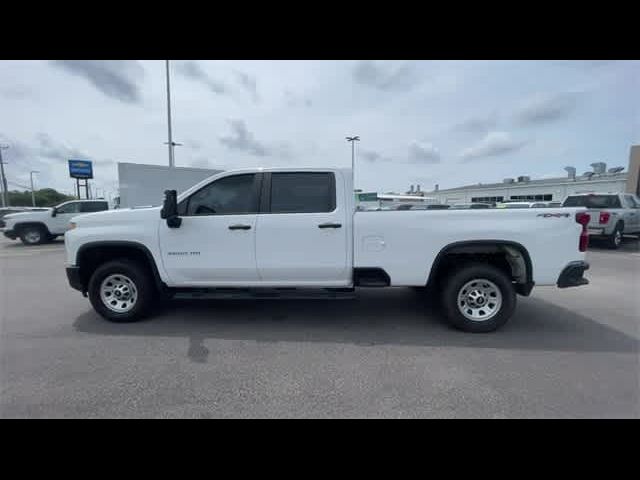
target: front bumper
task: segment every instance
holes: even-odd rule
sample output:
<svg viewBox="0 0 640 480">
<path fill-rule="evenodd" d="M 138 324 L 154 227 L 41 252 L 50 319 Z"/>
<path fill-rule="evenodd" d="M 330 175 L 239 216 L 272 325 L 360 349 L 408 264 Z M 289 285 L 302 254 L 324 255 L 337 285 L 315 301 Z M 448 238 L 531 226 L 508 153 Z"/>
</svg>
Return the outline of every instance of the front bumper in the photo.
<svg viewBox="0 0 640 480">
<path fill-rule="evenodd" d="M 1 232 L 5 235 L 4 236 L 13 240 L 15 240 L 18 236 L 17 232 L 13 230 L 5 229 L 7 228 L 2 228 L 0 231 Z"/>
<path fill-rule="evenodd" d="M 87 291 L 82 281 L 80 273 L 80 268 L 76 266 L 66 267 L 66 273 L 69 284 L 71 287 L 84 293 Z"/>
<path fill-rule="evenodd" d="M 584 261 L 575 261 L 569 263 L 563 270 L 560 275 L 557 282 L 557 288 L 563 288 L 574 287 L 589 284 L 589 280 L 583 277 L 584 272 L 590 268 L 589 264 Z"/>
</svg>

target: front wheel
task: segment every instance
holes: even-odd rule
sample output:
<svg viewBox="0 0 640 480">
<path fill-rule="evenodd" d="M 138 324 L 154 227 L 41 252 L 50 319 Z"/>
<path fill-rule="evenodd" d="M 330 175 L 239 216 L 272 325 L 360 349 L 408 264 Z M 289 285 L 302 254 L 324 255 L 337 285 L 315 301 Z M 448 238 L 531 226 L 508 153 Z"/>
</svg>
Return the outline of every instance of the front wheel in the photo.
<svg viewBox="0 0 640 480">
<path fill-rule="evenodd" d="M 503 326 L 513 314 L 516 304 L 516 292 L 509 276 L 499 269 L 487 264 L 469 264 L 456 270 L 446 281 L 442 292 L 443 310 L 450 323 L 455 327 L 466 332 L 477 333 L 491 332 Z"/>
<path fill-rule="evenodd" d="M 37 225 L 24 227 L 20 230 L 19 236 L 23 244 L 30 246 L 39 245 L 45 242 L 48 238 L 47 233 L 43 227 Z"/>
<path fill-rule="evenodd" d="M 132 322 L 142 319 L 148 311 L 154 295 L 154 288 L 148 272 L 142 265 L 125 259 L 111 261 L 99 266 L 91 276 L 88 287 L 88 293 L 90 301 L 95 310 L 104 318 L 110 321 L 119 323 Z"/>
</svg>

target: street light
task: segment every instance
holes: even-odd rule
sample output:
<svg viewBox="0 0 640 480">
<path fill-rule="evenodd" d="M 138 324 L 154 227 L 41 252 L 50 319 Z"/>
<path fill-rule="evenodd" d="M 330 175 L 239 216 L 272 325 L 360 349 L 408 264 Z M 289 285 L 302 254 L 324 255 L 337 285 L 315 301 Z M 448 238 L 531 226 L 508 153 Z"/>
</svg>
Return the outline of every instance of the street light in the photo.
<svg viewBox="0 0 640 480">
<path fill-rule="evenodd" d="M 41 173 L 38 171 L 30 171 L 31 192 L 32 200 L 32 206 L 34 207 L 36 206 L 34 190 L 33 175 L 35 173 Z"/>
<path fill-rule="evenodd" d="M 170 85 L 170 77 L 169 60 L 166 60 L 166 78 L 167 100 L 167 108 L 168 130 L 168 141 L 163 143 L 168 145 L 169 155 L 169 166 L 174 168 L 175 164 L 175 158 L 174 147 L 183 145 L 172 140 L 172 129 L 171 108 Z"/>
<path fill-rule="evenodd" d="M 360 141 L 360 137 L 358 136 L 350 136 L 352 137 L 346 136 L 348 137 L 345 137 L 347 141 L 351 143 L 352 149 L 352 169 L 353 187 L 355 191 L 355 143 L 356 141 Z"/>
</svg>

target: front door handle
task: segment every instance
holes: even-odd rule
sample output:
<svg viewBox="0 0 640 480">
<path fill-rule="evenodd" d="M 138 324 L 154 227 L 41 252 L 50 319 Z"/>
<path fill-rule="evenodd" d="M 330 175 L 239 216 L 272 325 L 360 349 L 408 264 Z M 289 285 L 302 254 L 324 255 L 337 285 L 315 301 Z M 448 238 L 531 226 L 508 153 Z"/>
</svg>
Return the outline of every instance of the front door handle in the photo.
<svg viewBox="0 0 640 480">
<path fill-rule="evenodd" d="M 251 229 L 251 226 L 249 225 L 238 224 L 234 225 L 230 225 L 228 228 L 231 230 L 247 230 Z"/>
<path fill-rule="evenodd" d="M 318 225 L 318 228 L 324 229 L 325 228 L 341 228 L 342 225 L 339 223 L 324 223 Z"/>
</svg>

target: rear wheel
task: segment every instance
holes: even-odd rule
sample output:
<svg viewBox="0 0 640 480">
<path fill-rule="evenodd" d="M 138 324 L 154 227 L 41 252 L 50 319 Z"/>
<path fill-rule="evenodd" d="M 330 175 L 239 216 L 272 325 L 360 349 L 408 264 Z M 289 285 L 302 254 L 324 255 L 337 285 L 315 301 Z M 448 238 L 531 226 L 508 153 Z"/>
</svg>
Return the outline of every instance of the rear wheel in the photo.
<svg viewBox="0 0 640 480">
<path fill-rule="evenodd" d="M 606 242 L 607 247 L 611 249 L 619 249 L 622 243 L 623 230 L 623 226 L 619 223 L 618 223 L 615 228 L 611 235 L 608 236 Z"/>
<path fill-rule="evenodd" d="M 29 246 L 38 245 L 44 243 L 48 238 L 48 234 L 43 227 L 36 225 L 32 226 L 27 226 L 20 229 L 19 235 L 21 240 L 24 244 Z"/>
<path fill-rule="evenodd" d="M 507 322 L 512 315 L 516 304 L 516 292 L 509 276 L 501 270 L 491 265 L 475 263 L 464 266 L 455 271 L 446 281 L 442 292 L 442 307 L 447 318 L 454 327 L 467 332 L 477 333 L 490 332 L 499 328 Z"/>
<path fill-rule="evenodd" d="M 154 294 L 154 287 L 146 268 L 138 263 L 123 259 L 107 262 L 96 269 L 92 275 L 88 287 L 88 295 L 94 309 L 104 318 L 110 321 L 119 323 L 132 322 L 142 319 L 148 313 Z"/>
</svg>

